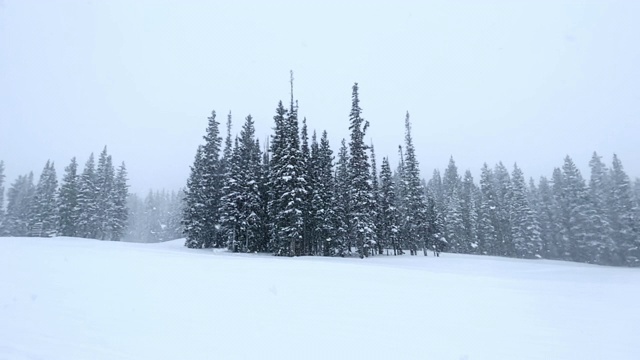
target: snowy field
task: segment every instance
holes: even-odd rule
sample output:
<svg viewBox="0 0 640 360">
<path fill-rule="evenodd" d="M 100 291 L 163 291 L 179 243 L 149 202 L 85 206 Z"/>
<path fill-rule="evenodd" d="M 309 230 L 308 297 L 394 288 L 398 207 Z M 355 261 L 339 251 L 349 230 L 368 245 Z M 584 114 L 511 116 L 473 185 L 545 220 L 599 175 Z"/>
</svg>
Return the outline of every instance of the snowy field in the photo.
<svg viewBox="0 0 640 360">
<path fill-rule="evenodd" d="M 377 257 L 369 259 L 287 258 L 185 249 L 181 240 L 158 244 L 132 244 L 68 238 L 0 238 L 0 359 L 456 359 L 640 359 L 640 269 L 614 268 L 550 261 L 519 260 L 445 254 L 441 257 Z"/>
</svg>

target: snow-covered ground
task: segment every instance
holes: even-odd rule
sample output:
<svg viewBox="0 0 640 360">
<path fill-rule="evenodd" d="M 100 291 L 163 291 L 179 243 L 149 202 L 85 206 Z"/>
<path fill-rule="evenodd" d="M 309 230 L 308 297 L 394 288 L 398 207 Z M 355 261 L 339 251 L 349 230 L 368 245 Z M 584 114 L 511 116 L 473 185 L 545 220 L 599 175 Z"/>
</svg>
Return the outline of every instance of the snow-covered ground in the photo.
<svg viewBox="0 0 640 360">
<path fill-rule="evenodd" d="M 368 259 L 290 258 L 184 249 L 182 239 L 160 244 L 132 244 L 68 238 L 0 238 L 0 359 L 442 359 L 640 359 L 640 269 L 615 268 L 549 261 L 522 260 L 445 254 L 440 257 L 377 257 Z"/>
</svg>

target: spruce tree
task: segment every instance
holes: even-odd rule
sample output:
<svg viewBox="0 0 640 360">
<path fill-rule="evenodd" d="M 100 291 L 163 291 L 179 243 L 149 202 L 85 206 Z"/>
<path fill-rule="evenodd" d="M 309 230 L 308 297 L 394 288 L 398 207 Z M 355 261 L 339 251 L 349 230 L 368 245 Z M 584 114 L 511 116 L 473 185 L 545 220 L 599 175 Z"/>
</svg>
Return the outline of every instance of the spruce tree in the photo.
<svg viewBox="0 0 640 360">
<path fill-rule="evenodd" d="M 272 245 L 275 255 L 286 256 L 293 256 L 300 255 L 302 250 L 303 230 L 303 212 L 306 187 L 302 157 L 300 150 L 298 123 L 298 110 L 294 103 L 292 90 L 290 110 L 286 111 L 280 101 L 274 119 L 276 125 L 271 145 L 272 150 L 270 182 L 271 192 L 270 211 L 272 215 L 273 228 Z"/>
<path fill-rule="evenodd" d="M 79 180 L 78 200 L 79 214 L 78 219 L 77 234 L 79 237 L 92 238 L 96 238 L 98 226 L 98 200 L 97 195 L 98 191 L 95 165 L 93 152 L 86 163 Z"/>
<path fill-rule="evenodd" d="M 379 254 L 383 254 L 384 246 L 380 226 L 381 220 L 380 197 L 380 186 L 377 171 L 375 152 L 373 144 L 371 144 L 370 147 L 371 165 L 371 169 L 372 201 L 372 215 L 374 220 L 375 232 L 375 248 Z M 372 251 L 372 254 L 375 254 L 375 251 Z"/>
<path fill-rule="evenodd" d="M 540 237 L 540 229 L 535 212 L 529 202 L 526 186 L 523 173 L 518 166 L 514 163 L 514 169 L 511 176 L 512 182 L 510 201 L 510 214 L 511 234 L 514 246 L 515 256 L 525 258 L 530 258 L 541 257 L 542 241 Z"/>
<path fill-rule="evenodd" d="M 208 124 L 204 138 L 205 142 L 202 151 L 202 160 L 201 187 L 202 197 L 205 205 L 200 214 L 206 221 L 202 230 L 203 239 L 201 240 L 205 248 L 213 247 L 217 242 L 220 217 L 219 213 L 221 193 L 224 183 L 224 177 L 223 168 L 220 161 L 220 155 L 222 139 L 219 130 L 219 123 L 216 119 L 216 112 L 212 111 L 211 116 L 207 118 Z"/>
<path fill-rule="evenodd" d="M 464 232 L 463 238 L 464 238 L 463 246 L 460 248 L 460 252 L 465 253 L 476 253 L 478 246 L 478 239 L 477 235 L 478 219 L 477 199 L 479 190 L 475 184 L 471 173 L 468 169 L 465 173 L 461 186 L 460 200 L 461 202 L 461 213 Z"/>
<path fill-rule="evenodd" d="M 111 207 L 112 211 L 109 219 L 107 225 L 110 230 L 110 240 L 115 241 L 120 241 L 124 238 L 128 221 L 128 215 L 127 200 L 128 196 L 127 173 L 125 164 L 123 161 L 118 169 L 114 182 L 111 198 Z M 171 237 L 172 239 L 176 237 Z"/>
<path fill-rule="evenodd" d="M 187 181 L 187 185 L 184 191 L 184 204 L 182 226 L 186 238 L 185 245 L 190 248 L 201 248 L 204 246 L 205 232 L 207 219 L 203 215 L 205 211 L 206 203 L 201 185 L 203 180 L 204 162 L 203 146 L 201 144 L 197 149 L 194 163 L 191 167 L 190 175 Z"/>
<path fill-rule="evenodd" d="M 97 239 L 106 240 L 110 239 L 111 230 L 109 227 L 109 221 L 113 214 L 113 201 L 112 197 L 115 178 L 115 171 L 112 162 L 112 157 L 107 152 L 107 147 L 105 146 L 99 157 L 95 175 L 96 195 L 96 210 L 95 233 Z"/>
<path fill-rule="evenodd" d="M 494 188 L 493 172 L 488 167 L 485 162 L 481 170 L 480 184 L 481 194 L 481 199 L 479 209 L 478 237 L 481 253 L 489 255 L 499 255 L 498 244 L 498 236 L 496 228 L 499 225 L 497 213 L 497 209 L 496 194 Z"/>
<path fill-rule="evenodd" d="M 314 135 L 312 146 L 312 169 L 314 181 L 314 185 L 312 193 L 312 212 L 316 245 L 315 253 L 327 256 L 333 256 L 340 250 L 336 240 L 336 230 L 334 226 L 336 222 L 334 188 L 333 165 L 333 153 L 330 147 L 327 132 L 324 131 L 320 140 L 320 144 L 317 143 Z"/>
<path fill-rule="evenodd" d="M 452 192 L 449 196 L 446 203 L 446 211 L 444 216 L 445 224 L 445 237 L 447 241 L 449 250 L 454 253 L 462 253 L 469 245 L 465 236 L 464 220 L 462 213 L 462 206 L 458 188 L 458 186 L 452 187 Z"/>
<path fill-rule="evenodd" d="M 501 161 L 495 166 L 493 174 L 496 205 L 496 209 L 497 223 L 495 224 L 497 237 L 497 255 L 511 257 L 515 256 L 515 248 L 511 232 L 512 226 L 510 219 L 510 207 L 512 191 L 512 186 L 509 172 Z"/>
<path fill-rule="evenodd" d="M 305 182 L 305 189 L 303 201 L 302 215 L 303 219 L 303 235 L 302 254 L 307 255 L 312 255 L 315 241 L 313 236 L 315 225 L 313 222 L 312 211 L 312 204 L 313 188 L 316 186 L 313 175 L 313 171 L 311 161 L 311 153 L 309 143 L 308 132 L 306 118 L 303 118 L 301 132 L 300 131 L 301 149 L 301 165 L 303 169 L 303 175 Z"/>
<path fill-rule="evenodd" d="M 560 235 L 560 227 L 557 221 L 557 211 L 558 207 L 554 196 L 553 191 L 548 179 L 544 176 L 540 178 L 538 185 L 538 201 L 536 209 L 540 231 L 540 235 L 542 243 L 541 252 L 541 257 L 548 259 L 555 259 L 559 258 L 558 240 Z"/>
<path fill-rule="evenodd" d="M 338 153 L 338 159 L 335 172 L 335 191 L 334 195 L 335 199 L 334 205 L 336 237 L 332 245 L 335 250 L 335 254 L 339 256 L 344 256 L 350 252 L 351 244 L 350 239 L 351 229 L 351 225 L 349 221 L 350 206 L 351 202 L 350 197 L 349 158 L 348 150 L 346 140 L 342 138 L 341 146 Z"/>
<path fill-rule="evenodd" d="M 426 242 L 427 210 L 425 200 L 425 193 L 421 181 L 419 171 L 419 164 L 416 156 L 411 133 L 411 125 L 408 111 L 405 120 L 405 140 L 406 156 L 404 160 L 404 208 L 405 212 L 404 216 L 405 226 L 408 238 L 408 243 L 410 251 L 412 255 L 417 255 L 418 248 L 423 248 L 424 252 L 427 246 Z"/>
<path fill-rule="evenodd" d="M 8 190 L 7 195 L 7 203 L 5 233 L 10 236 L 29 236 L 29 221 L 31 214 L 32 202 L 35 191 L 35 187 L 33 183 L 33 173 L 26 175 L 20 175 L 12 184 Z"/>
<path fill-rule="evenodd" d="M 630 266 L 640 266 L 640 233 L 638 228 L 638 224 L 634 222 L 633 198 L 630 180 L 624 170 L 621 162 L 615 153 L 614 153 L 611 171 L 611 182 L 609 214 L 609 219 L 612 230 L 612 237 L 616 244 L 621 256 L 623 264 Z"/>
<path fill-rule="evenodd" d="M 588 245 L 589 258 L 596 263 L 605 264 L 614 264 L 619 263 L 618 252 L 617 246 L 613 238 L 612 229 L 608 218 L 609 200 L 611 185 L 609 177 L 609 171 L 601 160 L 602 159 L 595 151 L 589 163 L 591 169 L 591 173 L 589 183 L 589 199 L 591 203 L 589 215 L 589 221 L 593 230 L 592 237 L 592 244 Z"/>
<path fill-rule="evenodd" d="M 62 179 L 61 185 L 58 193 L 59 205 L 59 224 L 58 231 L 59 235 L 73 237 L 78 236 L 78 222 L 80 214 L 80 210 L 78 201 L 79 191 L 79 177 L 77 173 L 77 162 L 75 157 L 73 157 L 70 163 L 65 169 L 65 173 Z"/>
<path fill-rule="evenodd" d="M 380 175 L 380 202 L 379 206 L 380 212 L 380 217 L 379 228 L 380 234 L 379 239 L 381 246 L 388 249 L 392 247 L 394 255 L 399 255 L 401 250 L 400 248 L 399 229 L 400 214 L 397 205 L 397 200 L 395 187 L 388 158 L 383 157 Z"/>
<path fill-rule="evenodd" d="M 375 226 L 372 211 L 372 194 L 370 174 L 370 166 L 367 154 L 367 147 L 364 142 L 364 137 L 369 123 L 362 118 L 358 90 L 358 84 L 354 83 L 352 90 L 352 106 L 350 116 L 350 124 L 349 128 L 351 135 L 349 146 L 350 151 L 349 166 L 350 194 L 349 193 L 350 205 L 349 219 L 353 231 L 351 235 L 354 241 L 358 255 L 362 258 L 369 256 L 372 247 L 375 242 Z"/>
<path fill-rule="evenodd" d="M 52 237 L 56 235 L 58 222 L 58 206 L 56 193 L 58 184 L 54 164 L 49 161 L 47 161 L 37 184 L 31 206 L 31 213 L 29 219 L 29 226 L 32 236 Z"/>
<path fill-rule="evenodd" d="M 5 236 L 6 236 L 5 229 L 5 224 L 4 195 L 5 191 L 4 184 L 5 175 L 4 174 L 4 163 L 1 159 L 0 162 L 0 237 Z"/>
</svg>

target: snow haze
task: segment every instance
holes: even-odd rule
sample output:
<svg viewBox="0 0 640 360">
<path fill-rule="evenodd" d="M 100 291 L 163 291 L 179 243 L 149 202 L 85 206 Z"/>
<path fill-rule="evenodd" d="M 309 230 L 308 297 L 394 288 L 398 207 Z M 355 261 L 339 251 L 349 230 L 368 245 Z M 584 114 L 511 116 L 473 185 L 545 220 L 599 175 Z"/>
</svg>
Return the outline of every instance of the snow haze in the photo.
<svg viewBox="0 0 640 360">
<path fill-rule="evenodd" d="M 434 167 L 443 170 L 452 155 L 461 169 L 471 169 L 477 180 L 481 164 L 503 161 L 509 168 L 516 160 L 527 176 L 549 175 L 568 153 L 586 174 L 588 162 L 594 149 L 609 163 L 616 152 L 632 178 L 640 175 L 640 154 L 636 140 L 640 130 L 640 49 L 638 45 L 640 1 L 463 1 L 347 2 L 240 1 L 228 2 L 172 1 L 53 1 L 5 0 L 0 2 L 0 160 L 4 160 L 8 185 L 21 173 L 40 172 L 48 158 L 54 161 L 59 175 L 74 155 L 82 166 L 91 152 L 99 153 L 106 144 L 115 162 L 126 161 L 133 192 L 184 186 L 198 144 L 202 142 L 208 114 L 215 109 L 222 121 L 231 109 L 236 131 L 249 112 L 255 119 L 258 136 L 264 140 L 271 132 L 277 101 L 289 99 L 289 69 L 294 70 L 296 98 L 300 99 L 300 115 L 307 117 L 310 129 L 327 130 L 334 150 L 348 133 L 351 85 L 359 81 L 363 116 L 372 123 L 367 136 L 375 144 L 378 157 L 387 156 L 397 163 L 397 147 L 403 140 L 405 111 L 411 112 L 416 149 L 424 177 L 429 178 Z"/>
</svg>

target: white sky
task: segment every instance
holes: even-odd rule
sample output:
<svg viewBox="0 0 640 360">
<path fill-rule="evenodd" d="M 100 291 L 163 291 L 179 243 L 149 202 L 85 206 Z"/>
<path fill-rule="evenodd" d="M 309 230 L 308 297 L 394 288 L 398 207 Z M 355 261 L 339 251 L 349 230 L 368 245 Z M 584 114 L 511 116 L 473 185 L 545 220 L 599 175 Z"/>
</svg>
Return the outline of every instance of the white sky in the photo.
<svg viewBox="0 0 640 360">
<path fill-rule="evenodd" d="M 133 191 L 144 192 L 150 188 L 176 189 L 184 185 L 211 110 L 216 110 L 222 123 L 231 109 L 237 131 L 246 115 L 252 113 L 262 142 L 270 131 L 277 101 L 288 99 L 289 69 L 295 72 L 295 95 L 311 129 L 327 130 L 334 150 L 348 133 L 351 87 L 354 81 L 360 82 L 361 105 L 371 126 L 367 137 L 374 141 L 378 157 L 389 156 L 397 164 L 397 145 L 403 141 L 405 112 L 410 110 L 417 150 L 424 177 L 429 178 L 434 167 L 443 170 L 452 154 L 460 170 L 471 169 L 477 181 L 483 161 L 492 165 L 501 159 L 509 168 L 516 160 L 527 176 L 549 175 L 568 153 L 588 177 L 588 160 L 595 149 L 609 164 L 615 151 L 632 177 L 640 175 L 640 13 L 639 1 L 424 1 L 354 2 L 252 1 L 54 1 L 0 0 L 0 157 L 5 163 L 8 186 L 18 175 L 32 170 L 38 175 L 48 158 L 55 161 L 59 177 L 72 156 L 77 156 L 82 168 L 90 152 L 99 153 L 105 144 L 116 162 L 126 161 Z"/>
</svg>

